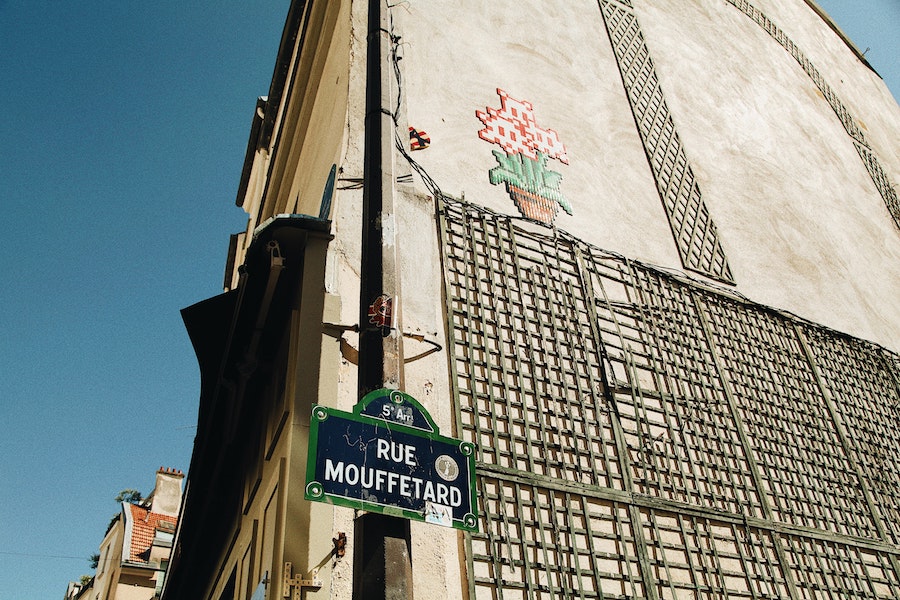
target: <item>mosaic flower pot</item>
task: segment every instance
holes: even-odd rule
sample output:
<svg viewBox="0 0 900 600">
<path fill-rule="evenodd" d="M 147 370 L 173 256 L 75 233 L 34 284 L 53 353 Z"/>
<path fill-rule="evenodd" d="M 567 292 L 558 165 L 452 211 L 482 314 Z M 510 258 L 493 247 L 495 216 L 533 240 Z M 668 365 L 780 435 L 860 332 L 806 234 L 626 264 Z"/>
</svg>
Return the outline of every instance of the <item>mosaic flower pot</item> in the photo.
<svg viewBox="0 0 900 600">
<path fill-rule="evenodd" d="M 550 225 L 552 224 L 558 210 L 558 203 L 513 185 L 508 185 L 507 189 L 520 213 L 527 218 Z"/>
</svg>

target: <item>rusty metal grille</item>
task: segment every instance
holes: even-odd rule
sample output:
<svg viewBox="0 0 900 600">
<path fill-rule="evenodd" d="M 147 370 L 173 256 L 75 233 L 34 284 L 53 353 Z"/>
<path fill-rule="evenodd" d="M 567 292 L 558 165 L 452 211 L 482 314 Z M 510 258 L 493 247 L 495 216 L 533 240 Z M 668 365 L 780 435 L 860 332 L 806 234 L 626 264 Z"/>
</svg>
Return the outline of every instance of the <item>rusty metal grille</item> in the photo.
<svg viewBox="0 0 900 600">
<path fill-rule="evenodd" d="M 896 225 L 900 228 L 900 200 L 893 185 L 867 140 L 861 127 L 834 90 L 825 80 L 821 73 L 791 39 L 761 11 L 754 6 L 747 0 L 726 0 L 763 29 L 785 49 L 816 85 L 842 124 L 848 136 L 852 138 L 856 149 Z"/>
<path fill-rule="evenodd" d="M 471 598 L 831 598 L 846 588 L 857 598 L 892 597 L 900 569 L 896 539 L 898 496 L 898 356 L 882 348 L 847 337 L 658 269 L 594 248 L 559 231 L 458 201 L 445 200 L 440 209 L 448 324 L 458 435 L 477 445 L 482 532 L 471 536 L 468 557 Z"/>
<path fill-rule="evenodd" d="M 678 135 L 638 22 L 631 9 L 607 0 L 601 0 L 601 11 L 643 145 L 684 267 L 724 282 L 734 281 L 714 224 L 708 211 Z"/>
</svg>

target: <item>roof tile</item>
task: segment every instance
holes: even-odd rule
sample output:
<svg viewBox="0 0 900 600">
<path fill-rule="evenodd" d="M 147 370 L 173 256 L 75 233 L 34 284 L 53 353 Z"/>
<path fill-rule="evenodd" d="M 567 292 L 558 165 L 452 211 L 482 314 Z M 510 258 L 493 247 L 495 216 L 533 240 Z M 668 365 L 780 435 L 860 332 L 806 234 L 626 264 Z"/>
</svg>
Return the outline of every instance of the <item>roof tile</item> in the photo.
<svg viewBox="0 0 900 600">
<path fill-rule="evenodd" d="M 176 517 L 153 512 L 143 507 L 132 504 L 128 504 L 131 514 L 133 523 L 131 541 L 131 547 L 126 549 L 127 561 L 148 563 L 145 557 L 153 542 L 156 530 L 160 528 L 173 528 L 177 523 Z"/>
</svg>

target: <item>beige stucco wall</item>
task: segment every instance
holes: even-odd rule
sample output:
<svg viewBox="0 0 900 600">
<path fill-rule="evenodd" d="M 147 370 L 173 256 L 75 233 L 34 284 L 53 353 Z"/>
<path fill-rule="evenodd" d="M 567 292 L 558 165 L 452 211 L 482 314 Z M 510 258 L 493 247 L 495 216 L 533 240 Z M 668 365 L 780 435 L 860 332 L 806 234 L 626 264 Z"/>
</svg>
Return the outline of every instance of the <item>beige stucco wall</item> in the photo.
<svg viewBox="0 0 900 600">
<path fill-rule="evenodd" d="M 565 3 L 445 2 L 412 5 L 408 11 L 394 10 L 402 40 L 403 89 L 410 124 L 431 134 L 432 146 L 413 155 L 447 193 L 510 215 L 517 213 L 502 187 L 489 184 L 487 171 L 496 164 L 491 151 L 497 147 L 477 138 L 481 124 L 474 111 L 499 106 L 498 87 L 515 98 L 532 102 L 539 127 L 555 129 L 568 152 L 568 166 L 552 160 L 549 166 L 564 176 L 560 189 L 573 205 L 574 215 L 559 214 L 556 225 L 598 245 L 619 249 L 626 254 L 662 264 L 675 264 L 679 260 L 655 190 L 595 0 L 579 0 Z M 660 218 L 646 218 L 658 212 Z"/>
<path fill-rule="evenodd" d="M 304 107 L 300 111 L 298 128 L 295 124 L 291 143 L 301 148 L 298 154 L 294 149 L 298 167 L 287 169 L 293 178 L 281 193 L 287 208 L 282 212 L 310 214 L 318 216 L 327 177 L 332 165 L 338 163 L 346 124 L 349 60 L 349 2 L 332 3 L 323 22 L 323 29 L 331 33 L 319 41 L 319 55 L 314 61 L 310 76 L 314 84 L 306 86 L 303 97 L 291 99 Z"/>
<path fill-rule="evenodd" d="M 673 118 L 734 273 L 738 291 L 751 299 L 896 349 L 900 343 L 900 234 L 840 122 L 811 80 L 783 47 L 733 5 L 709 0 L 661 0 L 634 4 Z M 509 214 L 517 213 L 504 190 L 487 182 L 494 146 L 477 138 L 481 124 L 474 111 L 499 106 L 496 87 L 533 104 L 539 126 L 555 129 L 566 146 L 569 165 L 551 161 L 549 166 L 564 176 L 560 189 L 573 205 L 574 215 L 559 214 L 555 225 L 597 246 L 668 268 L 682 269 L 635 126 L 596 1 L 551 2 L 470 2 L 407 2 L 391 11 L 400 41 L 403 107 L 409 124 L 428 132 L 433 143 L 413 156 L 446 192 Z M 900 181 L 900 110 L 881 80 L 868 69 L 804 1 L 761 1 L 754 4 L 786 32 L 812 61 L 858 120 L 892 181 Z M 399 230 L 403 241 L 421 238 Z"/>
<path fill-rule="evenodd" d="M 154 572 L 141 569 L 130 569 L 126 567 L 122 571 L 114 596 L 110 596 L 110 600 L 152 600 L 155 594 L 155 585 Z"/>
<path fill-rule="evenodd" d="M 753 21 L 727 3 L 699 1 L 638 3 L 637 11 L 681 135 L 726 248 L 740 291 L 754 300 L 793 312 L 803 317 L 897 349 L 900 344 L 900 312 L 896 300 L 900 291 L 900 235 L 841 122 L 815 85 L 790 54 Z M 857 58 L 804 2 L 760 2 L 753 2 L 800 47 L 855 116 L 893 182 L 900 181 L 900 110 L 881 80 Z"/>
<path fill-rule="evenodd" d="M 638 2 L 638 14 L 675 122 L 733 269 L 737 293 L 895 349 L 900 345 L 900 315 L 892 299 L 900 296 L 900 236 L 843 128 L 825 101 L 786 51 L 733 6 L 711 0 Z M 682 268 L 595 0 L 547 3 L 529 0 L 483 2 L 441 1 L 399 3 L 387 13 L 385 26 L 399 39 L 400 90 L 387 58 L 389 110 L 398 112 L 397 134 L 405 141 L 409 124 L 428 133 L 431 147 L 410 154 L 446 193 L 506 214 L 518 214 L 503 188 L 488 183 L 494 146 L 478 138 L 477 110 L 499 106 L 498 88 L 533 104 L 538 125 L 556 130 L 567 151 L 569 164 L 551 161 L 550 167 L 564 176 L 560 189 L 573 205 L 573 216 L 560 212 L 555 225 L 601 248 L 676 270 Z M 446 348 L 440 253 L 430 193 L 404 157 L 395 151 L 384 166 L 397 212 L 385 221 L 385 246 L 396 254 L 400 269 L 396 324 L 401 332 L 423 336 Z M 864 67 L 802 0 L 759 4 L 774 20 L 792 22 L 790 33 L 829 80 L 844 81 L 839 90 L 853 113 L 878 125 L 870 140 L 894 180 L 900 181 L 899 137 L 900 111 L 880 80 Z M 332 308 L 327 321 L 349 326 L 358 320 L 361 189 L 336 192 L 326 282 Z M 460 533 L 433 526 L 412 524 L 415 589 L 418 597 L 465 597 L 466 587 Z M 362 177 L 365 73 L 365 3 L 353 2 L 347 135 L 340 164 L 345 177 Z M 444 351 L 404 365 L 404 390 L 423 402 L 445 434 L 456 434 Z M 331 356 L 337 370 L 336 405 L 349 411 L 357 400 L 355 364 L 332 347 Z M 332 597 L 351 596 L 353 558 L 349 555 L 332 569 Z M 335 509 L 333 531 L 352 531 L 353 511 Z M 407 358 L 427 348 L 407 336 L 402 340 Z M 348 331 L 342 337 L 353 347 L 356 336 Z"/>
<path fill-rule="evenodd" d="M 125 516 L 121 513 L 119 518 L 105 536 L 99 548 L 100 558 L 96 571 L 93 587 L 100 598 L 106 598 L 115 593 L 114 589 L 118 580 L 123 554 L 123 547 L 125 528 Z"/>
</svg>

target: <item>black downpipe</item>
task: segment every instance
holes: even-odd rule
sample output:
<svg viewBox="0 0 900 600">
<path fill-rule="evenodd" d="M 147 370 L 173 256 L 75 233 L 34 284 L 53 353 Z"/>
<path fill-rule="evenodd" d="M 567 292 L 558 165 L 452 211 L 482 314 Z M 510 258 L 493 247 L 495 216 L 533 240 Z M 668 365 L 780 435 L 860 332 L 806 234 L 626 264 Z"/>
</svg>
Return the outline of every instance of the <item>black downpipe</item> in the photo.
<svg viewBox="0 0 900 600">
<path fill-rule="evenodd" d="M 381 0 L 368 0 L 368 15 L 364 150 L 360 308 L 358 379 L 358 399 L 384 385 L 384 354 L 383 337 L 385 329 L 369 322 L 369 306 L 384 292 L 382 222 L 383 200 L 382 139 L 383 133 L 381 29 Z M 369 513 L 357 517 L 354 526 L 354 567 L 353 600 L 385 600 L 389 598 L 412 599 L 412 580 L 409 520 L 392 516 Z"/>
<path fill-rule="evenodd" d="M 369 322 L 368 308 L 383 291 L 383 273 L 381 216 L 383 203 L 382 192 L 382 134 L 381 19 L 381 0 L 368 0 L 367 66 L 365 108 L 365 117 L 362 225 L 362 251 L 361 262 L 358 384 L 359 398 L 383 385 L 384 355 L 381 328 Z"/>
</svg>

